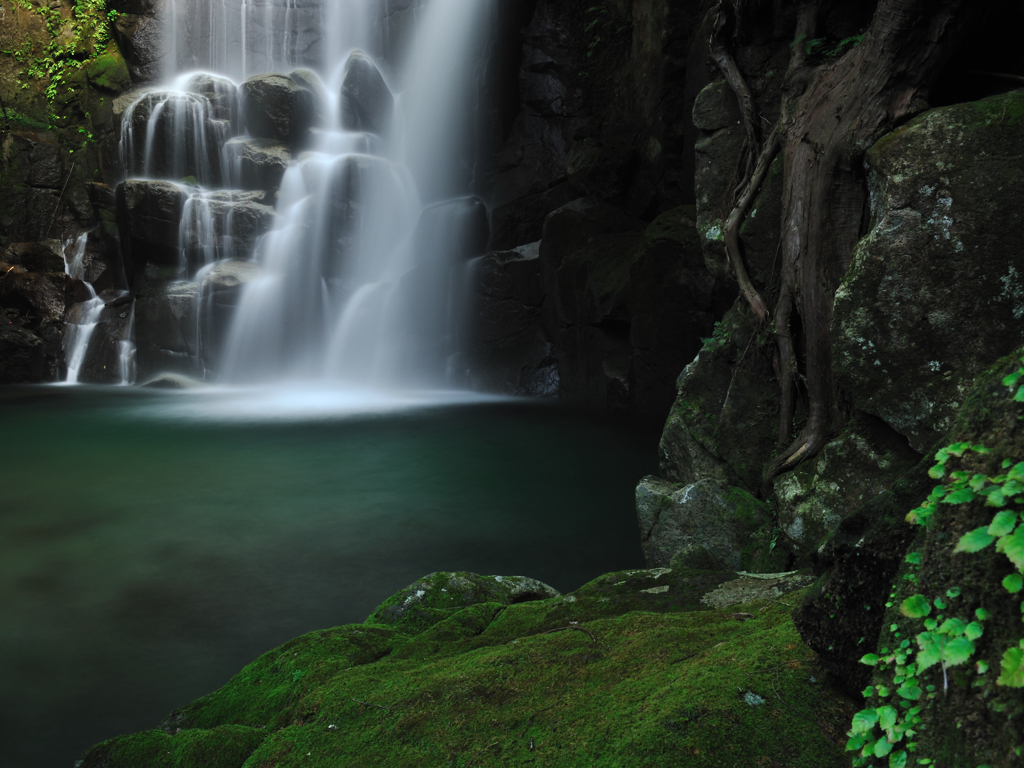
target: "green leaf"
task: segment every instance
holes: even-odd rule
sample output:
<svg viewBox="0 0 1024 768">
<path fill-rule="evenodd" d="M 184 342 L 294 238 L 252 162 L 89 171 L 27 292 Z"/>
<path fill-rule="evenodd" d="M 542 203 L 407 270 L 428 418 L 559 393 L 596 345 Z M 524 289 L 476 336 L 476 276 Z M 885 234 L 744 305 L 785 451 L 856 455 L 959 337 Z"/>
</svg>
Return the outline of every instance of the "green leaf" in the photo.
<svg viewBox="0 0 1024 768">
<path fill-rule="evenodd" d="M 1018 527 L 1016 531 L 1008 537 L 1002 537 L 1000 540 L 1002 551 L 1011 561 L 1016 566 L 1019 571 L 1024 569 L 1024 527 Z"/>
<path fill-rule="evenodd" d="M 945 467 L 941 464 L 937 464 L 930 468 L 928 472 L 929 477 L 933 479 L 940 480 L 944 478 L 946 474 Z"/>
<path fill-rule="evenodd" d="M 890 733 L 898 718 L 898 712 L 893 706 L 884 706 L 877 709 L 876 712 L 879 718 L 879 725 L 886 732 Z"/>
<path fill-rule="evenodd" d="M 1019 370 L 1008 375 L 1002 380 L 1002 384 L 1009 388 L 1013 388 L 1024 373 L 1024 370 Z"/>
<path fill-rule="evenodd" d="M 846 751 L 853 751 L 860 750 L 871 737 L 862 734 L 858 734 L 850 737 L 846 746 Z"/>
<path fill-rule="evenodd" d="M 990 536 L 998 538 L 1012 533 L 1019 520 L 1019 513 L 1009 510 L 1005 510 L 997 513 L 993 519 L 992 523 L 988 526 L 987 531 Z"/>
<path fill-rule="evenodd" d="M 893 753 L 889 757 L 889 768 L 906 768 L 908 756 L 906 752 L 902 750 Z"/>
<path fill-rule="evenodd" d="M 852 721 L 852 733 L 857 734 L 866 734 L 870 732 L 878 722 L 878 714 L 874 708 L 863 710 L 855 714 Z"/>
<path fill-rule="evenodd" d="M 872 698 L 875 694 L 875 686 L 868 686 L 862 693 L 863 698 Z"/>
<path fill-rule="evenodd" d="M 977 640 L 982 636 L 984 631 L 983 627 L 979 622 L 975 621 L 968 624 L 965 629 L 965 636 L 972 640 Z"/>
<path fill-rule="evenodd" d="M 1007 473 L 1008 480 L 1010 480 L 1024 483 L 1024 462 L 1020 462 L 1012 467 Z"/>
<path fill-rule="evenodd" d="M 949 494 L 943 498 L 942 503 L 954 505 L 968 503 L 973 501 L 977 498 L 977 494 L 969 487 L 963 487 Z"/>
<path fill-rule="evenodd" d="M 973 641 L 965 637 L 958 637 L 946 643 L 943 652 L 943 659 L 947 667 L 957 666 L 964 663 L 969 660 L 975 651 L 975 645 Z"/>
<path fill-rule="evenodd" d="M 984 674 L 988 672 L 989 666 L 988 661 L 981 660 L 976 663 L 976 669 L 979 674 Z"/>
<path fill-rule="evenodd" d="M 954 599 L 960 596 L 962 590 L 958 587 L 955 587 L 948 590 L 946 594 L 948 598 Z"/>
<path fill-rule="evenodd" d="M 958 618 L 950 618 L 945 621 L 938 630 L 939 633 L 955 637 L 964 634 L 967 626 L 967 622 Z"/>
<path fill-rule="evenodd" d="M 955 548 L 953 552 L 963 552 L 972 553 L 977 552 L 991 544 L 995 540 L 995 536 L 991 535 L 986 528 L 978 528 L 962 536 Z"/>
<path fill-rule="evenodd" d="M 923 690 L 915 684 L 908 683 L 898 688 L 896 692 L 901 698 L 913 701 L 915 701 L 920 698 Z"/>
<path fill-rule="evenodd" d="M 917 636 L 917 640 L 920 650 L 916 657 L 919 671 L 923 671 L 928 668 L 940 662 L 942 658 L 941 643 L 939 636 L 931 632 L 923 632 Z"/>
<path fill-rule="evenodd" d="M 1010 593 L 1013 594 L 1019 593 L 1024 587 L 1024 577 L 1019 573 L 1014 573 L 1004 578 L 1002 582 L 1003 587 Z"/>
<path fill-rule="evenodd" d="M 881 758 L 887 756 L 893 749 L 893 745 L 885 738 L 880 738 L 875 744 L 873 752 L 876 758 Z"/>
<path fill-rule="evenodd" d="M 987 490 L 984 494 L 986 497 L 985 506 L 1000 508 L 1005 506 L 1007 502 L 1007 499 L 1003 488 L 997 486 Z"/>
<path fill-rule="evenodd" d="M 978 608 L 975 612 L 976 618 L 980 621 L 986 620 L 991 617 L 991 613 L 983 608 Z"/>
<path fill-rule="evenodd" d="M 1018 389 L 1014 396 L 1013 400 L 1017 402 L 1024 402 L 1024 385 Z"/>
<path fill-rule="evenodd" d="M 1001 674 L 997 680 L 997 684 L 1009 687 L 1018 688 L 1024 687 L 1024 649 L 1018 648 L 1010 648 L 1005 653 L 1001 662 Z"/>
<path fill-rule="evenodd" d="M 931 611 L 931 605 L 927 599 L 921 595 L 915 595 L 902 602 L 900 609 L 902 614 L 910 618 L 921 618 L 928 615 Z"/>
<path fill-rule="evenodd" d="M 936 598 L 934 602 L 935 607 L 940 610 L 946 610 L 947 604 L 940 598 Z"/>
<path fill-rule="evenodd" d="M 927 618 L 924 622 L 925 627 L 930 631 L 936 630 L 938 626 L 938 621 L 932 618 Z"/>
<path fill-rule="evenodd" d="M 859 663 L 874 667 L 878 665 L 879 657 L 875 654 L 867 654 L 861 659 Z"/>
</svg>

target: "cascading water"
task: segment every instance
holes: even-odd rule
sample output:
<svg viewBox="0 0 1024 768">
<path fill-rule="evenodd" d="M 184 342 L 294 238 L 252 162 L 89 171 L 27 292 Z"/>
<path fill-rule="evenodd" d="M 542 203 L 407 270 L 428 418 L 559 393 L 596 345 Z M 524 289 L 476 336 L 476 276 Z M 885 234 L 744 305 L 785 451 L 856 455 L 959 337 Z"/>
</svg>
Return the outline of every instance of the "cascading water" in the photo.
<svg viewBox="0 0 1024 768">
<path fill-rule="evenodd" d="M 169 25 L 176 51 L 168 86 L 142 94 L 124 115 L 121 151 L 127 177 L 171 181 L 152 193 L 180 199 L 178 275 L 195 283 L 194 337 L 189 346 L 196 375 L 238 383 L 287 380 L 330 381 L 389 388 L 438 387 L 453 382 L 465 263 L 486 249 L 487 210 L 472 196 L 476 98 L 492 0 L 171 0 Z"/>
</svg>

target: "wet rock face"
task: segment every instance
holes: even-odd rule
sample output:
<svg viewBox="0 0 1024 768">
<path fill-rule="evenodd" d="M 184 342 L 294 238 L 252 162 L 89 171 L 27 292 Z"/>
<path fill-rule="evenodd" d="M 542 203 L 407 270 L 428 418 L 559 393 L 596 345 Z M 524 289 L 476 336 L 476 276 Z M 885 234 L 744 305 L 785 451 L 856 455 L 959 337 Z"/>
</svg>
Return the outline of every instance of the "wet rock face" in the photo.
<svg viewBox="0 0 1024 768">
<path fill-rule="evenodd" d="M 1024 94 L 1019 91 L 986 100 L 932 110 L 881 140 L 868 152 L 873 228 L 856 249 L 848 274 L 837 292 L 833 335 L 837 377 L 863 410 L 877 415 L 910 440 L 914 449 L 924 452 L 952 425 L 953 414 L 975 377 L 994 360 L 1015 348 L 1024 334 L 1024 219 L 1019 196 L 1024 184 L 1024 150 L 1019 139 L 1024 121 Z"/>
<path fill-rule="evenodd" d="M 88 347 L 78 377 L 79 383 L 100 384 L 117 384 L 121 382 L 121 342 L 125 339 L 132 312 L 132 299 L 127 296 L 120 299 L 112 300 L 105 305 L 90 337 Z M 72 309 L 68 319 L 69 323 L 80 323 L 81 304 Z"/>
<path fill-rule="evenodd" d="M 233 129 L 229 119 L 215 119 L 215 115 L 224 109 L 224 104 L 212 105 L 205 95 L 172 91 L 150 91 L 141 93 L 138 100 L 125 111 L 127 141 L 122 141 L 121 152 L 127 175 L 183 180 L 190 178 L 205 184 L 214 183 L 221 178 L 220 148 Z"/>
<path fill-rule="evenodd" d="M 55 366 L 48 359 L 46 345 L 40 337 L 0 316 L 0 384 L 37 383 L 54 380 Z"/>
<path fill-rule="evenodd" d="M 542 307 L 544 296 L 541 279 L 538 242 L 509 251 L 493 252 L 478 261 L 474 270 L 474 294 L 471 298 L 468 362 L 472 385 L 478 389 L 530 396 L 547 397 L 557 396 L 559 385 L 557 364 L 552 343 L 543 326 Z"/>
<path fill-rule="evenodd" d="M 126 61 L 133 82 L 141 83 L 158 81 L 163 73 L 163 67 L 171 51 L 167 47 L 167 37 L 164 31 L 170 4 L 167 0 L 111 0 L 107 6 L 119 13 L 113 25 L 113 35 Z"/>
<path fill-rule="evenodd" d="M 306 141 L 315 120 L 315 107 L 313 94 L 284 75 L 268 74 L 250 77 L 239 89 L 243 113 L 249 133 L 256 138 L 279 140 L 293 149 Z"/>
<path fill-rule="evenodd" d="M 709 478 L 683 487 L 654 477 L 646 477 L 636 488 L 637 513 L 645 559 L 650 567 L 695 568 L 709 570 L 774 570 L 767 566 L 773 553 L 770 508 L 741 489 L 725 486 Z"/>
<path fill-rule="evenodd" d="M 195 283 L 176 282 L 162 285 L 145 286 L 136 299 L 136 336 L 138 376 L 142 380 L 158 372 L 178 373 L 187 376 L 196 376 L 201 372 L 197 370 L 198 347 L 196 309 L 200 286 Z"/>
<path fill-rule="evenodd" d="M 190 78 L 186 85 L 185 91 L 206 97 L 211 106 L 211 115 L 214 119 L 228 122 L 233 126 L 237 126 L 239 113 L 238 100 L 238 88 L 234 83 L 226 78 L 206 73 L 199 73 Z"/>
<path fill-rule="evenodd" d="M 117 186 L 118 216 L 122 246 L 125 253 L 125 267 L 131 282 L 135 273 L 147 264 L 152 263 L 170 266 L 177 266 L 180 254 L 179 229 L 187 194 L 184 187 L 170 182 L 130 179 Z"/>
<path fill-rule="evenodd" d="M 62 242 L 52 239 L 37 242 L 21 243 L 14 243 L 8 246 L 0 248 L 0 261 L 19 266 L 30 272 L 59 272 L 64 271 L 65 265 Z"/>
<path fill-rule="evenodd" d="M 313 98 L 314 119 L 313 125 L 319 127 L 329 126 L 328 105 L 328 94 L 318 74 L 310 69 L 300 68 L 292 71 L 288 76 L 296 85 L 310 92 Z"/>
<path fill-rule="evenodd" d="M 390 127 L 394 106 L 394 99 L 380 72 L 371 60 L 363 52 L 355 51 L 346 62 L 342 85 L 340 103 L 342 127 L 349 131 L 374 133 L 379 136 L 386 136 Z"/>
<path fill-rule="evenodd" d="M 183 253 L 189 275 L 206 264 L 223 259 L 244 259 L 253 254 L 258 241 L 272 228 L 275 216 L 274 207 L 265 204 L 265 195 L 260 192 L 242 192 L 227 190 L 196 194 L 186 202 L 183 211 L 182 232 L 184 236 Z"/>
<path fill-rule="evenodd" d="M 227 174 L 232 184 L 242 189 L 261 190 L 273 190 L 278 189 L 293 155 L 287 144 L 278 140 L 238 137 L 228 141 L 225 146 Z"/>
</svg>

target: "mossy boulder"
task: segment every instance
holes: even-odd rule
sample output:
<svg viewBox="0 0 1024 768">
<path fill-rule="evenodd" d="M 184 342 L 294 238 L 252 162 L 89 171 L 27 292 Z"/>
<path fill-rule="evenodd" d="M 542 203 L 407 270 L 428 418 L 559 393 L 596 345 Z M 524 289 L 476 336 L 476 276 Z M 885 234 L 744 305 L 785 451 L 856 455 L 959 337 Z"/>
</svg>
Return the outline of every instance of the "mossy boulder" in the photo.
<svg viewBox="0 0 1024 768">
<path fill-rule="evenodd" d="M 881 140 L 868 152 L 873 228 L 856 248 L 849 271 L 836 293 L 833 333 L 837 378 L 863 411 L 875 414 L 908 438 L 913 448 L 923 452 L 952 427 L 954 415 L 975 378 L 994 361 L 1017 346 L 1024 335 L 1024 149 L 1024 89 L 981 101 L 930 110 Z"/>
<path fill-rule="evenodd" d="M 907 445 L 906 440 L 877 418 L 857 412 L 840 435 L 828 443 L 814 460 L 801 465 L 793 471 L 780 476 L 774 483 L 774 494 L 777 505 L 779 524 L 796 554 L 806 564 L 815 556 L 843 520 L 873 498 L 888 490 L 897 479 L 920 461 L 921 456 Z"/>
<path fill-rule="evenodd" d="M 682 487 L 654 477 L 646 477 L 636 488 L 636 507 L 645 559 L 650 567 L 672 566 L 716 570 L 765 570 L 772 548 L 769 541 L 761 542 L 762 546 L 749 546 L 758 538 L 757 534 L 766 529 L 771 530 L 772 517 L 770 508 L 742 489 L 724 486 L 712 479 L 706 478 Z"/>
<path fill-rule="evenodd" d="M 754 603 L 714 609 L 697 598 L 737 575 L 661 570 L 607 574 L 570 595 L 518 603 L 475 602 L 460 609 L 437 592 L 451 609 L 440 621 L 404 625 L 418 633 L 410 636 L 385 626 L 357 625 L 308 634 L 258 659 L 217 692 L 177 711 L 159 730 L 105 741 L 85 754 L 80 768 L 135 768 L 139 765 L 235 767 L 489 765 L 529 762 L 561 766 L 717 766 L 784 765 L 796 768 L 838 768 L 847 764 L 841 737 L 852 712 L 851 703 L 830 689 L 797 635 L 779 596 L 760 595 Z M 504 586 L 469 574 L 437 574 L 426 580 L 461 587 L 472 601 Z M 405 589 L 381 607 L 404 603 L 410 594 Z M 701 610 L 678 613 L 688 605 Z"/>
<path fill-rule="evenodd" d="M 684 370 L 677 381 L 677 393 L 662 434 L 659 453 L 661 476 L 672 482 L 688 485 L 704 478 L 709 478 L 753 492 L 758 491 L 763 469 L 775 450 L 779 396 L 772 366 L 771 338 L 758 329 L 744 302 L 740 299 L 726 314 L 703 343 L 700 353 Z"/>
<path fill-rule="evenodd" d="M 424 577 L 395 594 L 377 608 L 366 621 L 370 626 L 388 626 L 406 634 L 417 634 L 463 608 L 480 603 L 494 603 L 504 605 L 559 596 L 557 590 L 541 582 L 521 576 L 485 576 L 464 572 L 437 572 Z"/>
</svg>

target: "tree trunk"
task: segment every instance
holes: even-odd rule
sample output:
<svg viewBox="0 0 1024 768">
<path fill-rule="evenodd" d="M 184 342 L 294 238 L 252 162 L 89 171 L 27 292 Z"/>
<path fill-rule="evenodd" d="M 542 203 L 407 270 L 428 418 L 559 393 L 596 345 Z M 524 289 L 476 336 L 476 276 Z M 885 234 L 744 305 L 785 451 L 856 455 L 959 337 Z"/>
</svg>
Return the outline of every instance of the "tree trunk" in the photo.
<svg viewBox="0 0 1024 768">
<path fill-rule="evenodd" d="M 801 368 L 808 398 L 807 421 L 802 431 L 766 470 L 764 491 L 775 476 L 814 456 L 843 423 L 843 412 L 832 369 L 831 327 L 834 294 L 848 267 L 854 247 L 866 229 L 868 199 L 862 159 L 872 143 L 926 105 L 925 94 L 960 38 L 969 14 L 976 17 L 995 0 L 879 0 L 873 18 L 860 43 L 832 62 L 815 65 L 809 61 L 803 40 L 812 40 L 828 0 L 804 0 L 799 7 L 789 69 L 784 82 L 778 136 L 783 165 L 783 197 L 781 289 L 773 317 L 777 341 L 776 371 L 782 392 L 779 435 L 781 447 L 790 441 Z M 715 11 L 720 14 L 743 14 L 750 4 L 737 0 L 723 0 Z M 802 322 L 802 356 L 793 337 L 793 310 Z M 758 317 L 760 308 L 745 288 L 744 293 Z M 736 229 L 745 213 L 741 192 Z M 730 83 L 736 72 L 719 62 Z M 733 29 L 743 28 L 742 18 L 733 19 Z M 736 269 L 742 284 L 746 270 Z M 716 62 L 722 54 L 721 40 L 717 49 Z M 730 247 L 730 259 L 740 258 Z"/>
</svg>

